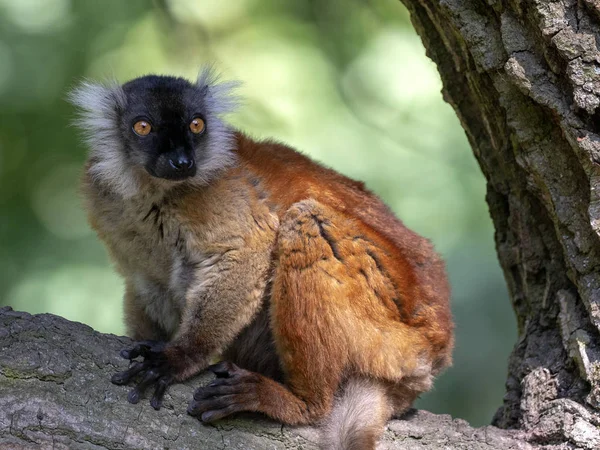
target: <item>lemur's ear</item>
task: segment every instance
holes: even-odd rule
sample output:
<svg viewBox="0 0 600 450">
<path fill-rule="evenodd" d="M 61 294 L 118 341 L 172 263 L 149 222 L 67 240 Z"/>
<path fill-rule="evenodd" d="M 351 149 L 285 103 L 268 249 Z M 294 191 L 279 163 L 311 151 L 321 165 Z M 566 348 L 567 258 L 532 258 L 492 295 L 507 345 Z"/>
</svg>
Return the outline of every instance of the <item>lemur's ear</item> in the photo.
<svg viewBox="0 0 600 450">
<path fill-rule="evenodd" d="M 214 114 L 226 114 L 234 111 L 239 107 L 240 101 L 240 97 L 234 92 L 242 84 L 237 81 L 221 81 L 219 74 L 212 65 L 207 65 L 202 68 L 199 74 L 196 84 L 200 89 L 205 101 L 205 106 L 207 110 Z"/>
<path fill-rule="evenodd" d="M 124 197 L 130 197 L 136 194 L 138 189 L 136 181 L 129 171 L 129 164 L 124 152 L 124 145 L 119 126 L 119 116 L 127 107 L 127 97 L 122 88 L 116 81 L 104 84 L 84 81 L 68 93 L 68 100 L 78 108 L 78 114 L 73 124 L 80 128 L 94 156 L 94 162 L 89 169 L 89 173 L 92 178 L 101 181 Z"/>
<path fill-rule="evenodd" d="M 116 81 L 104 84 L 92 82 L 85 80 L 68 93 L 68 101 L 78 108 L 78 114 L 73 123 L 82 131 L 88 143 L 94 147 L 105 146 L 107 142 L 115 138 L 118 128 L 118 115 L 127 107 L 127 98 L 122 88 Z"/>
<path fill-rule="evenodd" d="M 93 117 L 97 120 L 103 118 L 113 118 L 115 113 L 125 108 L 127 103 L 126 95 L 121 87 L 116 81 L 105 84 L 101 84 L 85 80 L 69 92 L 67 97 L 68 101 L 79 109 L 80 118 L 84 120 L 89 117 Z"/>
</svg>

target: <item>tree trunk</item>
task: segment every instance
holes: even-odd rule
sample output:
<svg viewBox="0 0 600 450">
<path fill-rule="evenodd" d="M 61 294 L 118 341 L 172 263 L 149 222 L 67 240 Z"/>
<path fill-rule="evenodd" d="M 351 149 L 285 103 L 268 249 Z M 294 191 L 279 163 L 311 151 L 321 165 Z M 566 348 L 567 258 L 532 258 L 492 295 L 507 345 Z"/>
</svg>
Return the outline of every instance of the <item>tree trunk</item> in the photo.
<svg viewBox="0 0 600 450">
<path fill-rule="evenodd" d="M 206 375 L 194 379 L 187 383 L 172 386 L 166 395 L 161 411 L 152 410 L 147 397 L 136 405 L 129 404 L 126 399 L 129 388 L 110 384 L 110 374 L 127 368 L 128 362 L 119 357 L 119 350 L 132 344 L 130 339 L 95 332 L 90 327 L 48 314 L 33 316 L 6 308 L 0 309 L 0 449 L 167 449 L 214 449 L 235 448 L 247 450 L 282 449 L 317 449 L 318 431 L 307 427 L 289 427 L 249 414 L 237 418 L 224 420 L 215 425 L 203 425 L 196 419 L 186 415 L 186 409 L 195 388 L 212 378 Z M 389 422 L 380 448 L 409 450 L 425 448 L 432 450 L 452 449 L 467 450 L 526 450 L 533 447 L 517 439 L 520 432 L 499 429 L 491 426 L 474 430 L 464 421 L 420 411 L 412 411 L 403 419 Z"/>
<path fill-rule="evenodd" d="M 487 182 L 487 199 L 496 231 L 496 245 L 518 322 L 519 339 L 511 356 L 504 404 L 495 415 L 494 424 L 504 428 L 521 428 L 532 442 L 563 445 L 567 448 L 600 448 L 600 333 L 600 170 L 600 50 L 600 0 L 403 0 L 430 56 L 437 65 L 443 81 L 443 95 L 458 114 Z"/>
</svg>

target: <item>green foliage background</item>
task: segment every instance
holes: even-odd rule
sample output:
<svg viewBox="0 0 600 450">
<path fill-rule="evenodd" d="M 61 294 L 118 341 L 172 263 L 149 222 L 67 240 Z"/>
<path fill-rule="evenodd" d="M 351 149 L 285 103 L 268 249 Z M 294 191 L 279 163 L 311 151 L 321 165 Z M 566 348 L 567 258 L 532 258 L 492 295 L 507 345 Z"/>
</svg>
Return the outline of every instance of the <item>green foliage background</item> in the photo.
<svg viewBox="0 0 600 450">
<path fill-rule="evenodd" d="M 226 79 L 242 79 L 243 107 L 229 121 L 256 137 L 273 137 L 292 145 L 344 173 L 361 180 L 382 196 L 408 225 L 433 240 L 447 260 L 452 286 L 457 338 L 454 366 L 440 377 L 433 391 L 421 399 L 417 406 L 462 417 L 477 425 L 487 424 L 501 402 L 508 355 L 516 337 L 513 315 L 493 246 L 493 230 L 484 200 L 485 184 L 454 112 L 442 101 L 440 80 L 398 0 L 167 0 L 153 3 L 141 0 L 0 0 L 0 304 L 35 313 L 50 312 L 84 322 L 104 332 L 123 333 L 121 305 L 122 283 L 110 266 L 105 250 L 89 228 L 78 197 L 77 181 L 86 153 L 70 123 L 75 113 L 65 101 L 66 92 L 83 77 L 125 80 L 150 72 L 194 77 L 201 63 L 216 62 Z"/>
</svg>

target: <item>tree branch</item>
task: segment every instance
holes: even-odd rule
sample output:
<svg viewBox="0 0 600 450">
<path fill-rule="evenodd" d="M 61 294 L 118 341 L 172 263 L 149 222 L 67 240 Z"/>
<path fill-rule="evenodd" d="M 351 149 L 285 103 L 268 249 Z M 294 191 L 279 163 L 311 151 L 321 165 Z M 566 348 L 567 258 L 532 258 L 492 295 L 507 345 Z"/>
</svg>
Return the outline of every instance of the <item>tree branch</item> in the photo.
<svg viewBox="0 0 600 450">
<path fill-rule="evenodd" d="M 134 406 L 126 402 L 128 388 L 111 384 L 109 380 L 112 373 L 126 368 L 128 363 L 119 356 L 119 350 L 132 344 L 129 338 L 99 333 L 87 326 L 49 314 L 33 315 L 4 308 L 0 309 L 0 448 L 115 449 L 199 448 L 208 449 L 237 448 L 250 449 L 317 449 L 318 430 L 307 427 L 288 427 L 251 414 L 219 422 L 216 426 L 207 426 L 186 414 L 186 408 L 195 388 L 212 378 L 205 374 L 186 383 L 172 386 L 166 396 L 161 411 L 152 410 L 147 399 Z M 476 449 L 487 450 L 527 449 L 534 448 L 519 440 L 515 432 L 489 427 L 473 429 L 464 421 L 444 415 L 436 415 L 423 411 L 412 411 L 404 419 L 389 422 L 381 448 L 394 449 Z"/>
</svg>

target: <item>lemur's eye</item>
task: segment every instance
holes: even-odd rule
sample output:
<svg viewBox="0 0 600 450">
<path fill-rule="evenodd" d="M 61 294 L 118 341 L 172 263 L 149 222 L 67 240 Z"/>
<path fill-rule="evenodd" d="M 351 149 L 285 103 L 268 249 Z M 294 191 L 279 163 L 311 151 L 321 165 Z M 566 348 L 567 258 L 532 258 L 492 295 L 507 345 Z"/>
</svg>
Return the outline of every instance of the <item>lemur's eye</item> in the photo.
<svg viewBox="0 0 600 450">
<path fill-rule="evenodd" d="M 204 120 L 198 117 L 192 120 L 189 125 L 190 130 L 195 134 L 199 134 L 203 132 L 205 129 L 205 125 Z"/>
<path fill-rule="evenodd" d="M 149 134 L 152 128 L 149 122 L 145 120 L 139 120 L 133 125 L 133 129 L 136 134 L 140 136 L 145 136 Z"/>
</svg>

